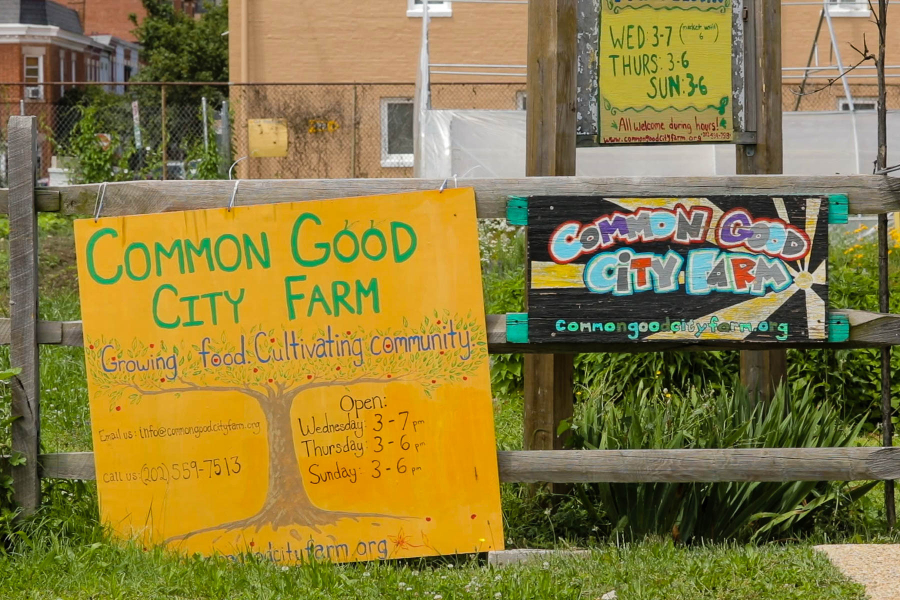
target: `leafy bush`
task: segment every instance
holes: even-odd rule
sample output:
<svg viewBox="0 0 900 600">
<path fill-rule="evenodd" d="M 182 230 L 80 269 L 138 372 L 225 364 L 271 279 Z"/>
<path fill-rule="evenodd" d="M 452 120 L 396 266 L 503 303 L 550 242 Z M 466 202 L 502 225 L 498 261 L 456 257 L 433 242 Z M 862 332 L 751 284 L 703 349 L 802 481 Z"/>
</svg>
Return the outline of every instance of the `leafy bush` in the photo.
<svg viewBox="0 0 900 600">
<path fill-rule="evenodd" d="M 589 449 L 628 449 L 841 447 L 853 445 L 862 428 L 863 418 L 849 427 L 830 403 L 817 404 L 811 388 L 792 394 L 783 386 L 768 404 L 754 404 L 739 384 L 714 391 L 690 387 L 683 392 L 665 389 L 660 393 L 641 382 L 617 392 L 613 381 L 598 381 L 596 386 L 587 390 L 587 399 L 578 405 L 572 423 L 565 425 L 571 433 L 570 446 Z M 791 534 L 813 520 L 805 518 L 842 497 L 840 486 L 823 482 L 748 482 L 740 483 L 604 483 L 579 486 L 579 496 L 585 505 L 601 505 L 616 533 L 636 538 L 651 534 L 671 535 L 677 541 L 753 538 Z M 852 498 L 864 495 L 875 483 L 850 490 Z"/>
<path fill-rule="evenodd" d="M 13 500 L 13 480 L 5 465 L 15 466 L 23 464 L 25 459 L 20 453 L 12 451 L 10 429 L 14 418 L 0 408 L 0 457 L 8 456 L 6 463 L 0 462 L 0 540 L 6 538 L 5 533 L 9 531 L 16 512 Z M 19 370 L 7 369 L 0 371 L 0 382 L 5 382 L 16 374 Z"/>
<path fill-rule="evenodd" d="M 506 226 L 504 219 L 479 221 L 480 245 L 482 261 L 482 276 L 486 313 L 491 314 L 502 314 L 510 312 L 521 312 L 524 308 L 525 272 L 525 239 L 523 230 Z M 492 389 L 494 393 L 505 396 L 520 389 L 522 385 L 524 360 L 521 354 L 491 355 L 491 371 Z"/>
<path fill-rule="evenodd" d="M 119 137 L 116 133 L 105 132 L 99 121 L 100 108 L 96 105 L 86 106 L 77 105 L 75 109 L 79 112 L 79 118 L 59 150 L 63 154 L 74 157 L 76 161 L 74 168 L 74 182 L 79 183 L 95 183 L 107 181 L 123 181 L 132 179 L 128 172 L 129 162 L 134 150 L 124 150 Z M 102 133 L 110 135 L 109 143 L 105 148 L 98 135 Z"/>
<path fill-rule="evenodd" d="M 207 133 L 205 143 L 202 135 L 189 149 L 185 158 L 185 177 L 189 179 L 206 180 L 218 179 L 222 177 L 220 173 L 220 164 L 221 158 L 218 152 L 217 139 L 213 126 L 212 111 L 208 111 L 207 120 Z M 198 117 L 202 124 L 203 116 L 201 108 L 198 112 Z"/>
</svg>

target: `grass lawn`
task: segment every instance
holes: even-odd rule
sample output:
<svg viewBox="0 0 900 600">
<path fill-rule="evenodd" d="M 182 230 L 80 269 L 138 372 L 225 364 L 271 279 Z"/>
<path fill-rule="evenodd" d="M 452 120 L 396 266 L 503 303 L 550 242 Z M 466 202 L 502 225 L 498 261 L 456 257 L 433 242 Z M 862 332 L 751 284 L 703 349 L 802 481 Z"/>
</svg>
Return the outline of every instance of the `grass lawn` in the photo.
<svg viewBox="0 0 900 600">
<path fill-rule="evenodd" d="M 354 565 L 310 564 L 287 568 L 249 557 L 238 565 L 219 558 L 184 557 L 153 548 L 146 549 L 110 540 L 97 522 L 96 488 L 93 483 L 45 482 L 46 506 L 5 551 L 0 542 L 0 598 L 70 599 L 163 598 L 578 598 L 597 599 L 614 589 L 619 599 L 785 599 L 796 598 L 845 599 L 864 598 L 863 589 L 845 578 L 808 544 L 675 546 L 670 540 L 654 539 L 622 546 L 602 538 L 579 541 L 591 548 L 590 556 L 561 558 L 501 569 L 488 568 L 482 557 L 395 561 Z M 80 348 L 41 347 L 42 417 L 43 452 L 83 451 L 92 449 L 83 352 Z M 583 518 L 573 503 L 560 504 L 557 499 L 531 498 L 522 486 L 501 486 L 508 545 L 563 546 L 568 533 L 559 520 Z M 79 319 L 74 249 L 68 222 L 47 226 L 41 241 L 41 318 L 59 320 Z M 494 400 L 497 443 L 501 449 L 521 449 L 523 427 L 521 395 Z M 884 497 L 876 491 L 854 508 L 868 524 Z M 0 312 L 6 308 L 7 256 L 0 250 Z M 9 390 L 0 387 L 0 419 L 9 412 Z M 838 539 L 871 539 L 863 527 Z M 8 350 L 0 347 L 0 368 L 8 363 Z M 834 536 L 820 534 L 816 541 L 835 541 Z"/>
<path fill-rule="evenodd" d="M 474 558 L 417 560 L 340 566 L 320 564 L 284 567 L 253 559 L 237 565 L 223 559 L 181 558 L 160 550 L 114 545 L 102 539 L 93 543 L 81 543 L 48 533 L 37 533 L 38 542 L 21 553 L 0 557 L 0 597 L 21 599 L 218 598 L 289 599 L 308 598 L 472 598 L 597 599 L 614 589 L 619 599 L 706 599 L 779 600 L 816 598 L 820 600 L 865 598 L 862 587 L 845 579 L 824 556 L 807 546 L 744 546 L 676 547 L 671 542 L 649 541 L 620 547 L 605 545 L 580 558 L 559 558 L 501 569 L 491 568 Z"/>
</svg>

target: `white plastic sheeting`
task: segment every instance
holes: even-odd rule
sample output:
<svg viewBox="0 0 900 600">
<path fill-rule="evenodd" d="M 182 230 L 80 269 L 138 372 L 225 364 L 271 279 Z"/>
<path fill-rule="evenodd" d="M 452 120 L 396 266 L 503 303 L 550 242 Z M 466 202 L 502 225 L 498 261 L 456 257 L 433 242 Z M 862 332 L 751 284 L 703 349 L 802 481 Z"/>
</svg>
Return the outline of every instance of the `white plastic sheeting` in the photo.
<svg viewBox="0 0 900 600">
<path fill-rule="evenodd" d="M 496 178 L 525 177 L 525 111 L 445 110 L 424 111 L 421 123 L 423 140 L 421 176 L 431 178 L 453 177 Z M 847 112 L 831 113 L 797 112 L 784 114 L 784 170 L 785 174 L 806 175 L 872 173 L 876 147 L 876 115 L 872 110 L 853 114 Z M 689 176 L 734 174 L 735 170 L 735 147 L 731 145 L 661 145 L 657 146 L 624 146 L 600 148 L 578 148 L 575 174 L 585 176 Z M 900 163 L 900 159 L 891 160 L 891 156 L 900 157 L 900 112 L 890 112 L 888 116 L 889 164 Z M 857 130 L 854 136 L 854 118 Z"/>
</svg>

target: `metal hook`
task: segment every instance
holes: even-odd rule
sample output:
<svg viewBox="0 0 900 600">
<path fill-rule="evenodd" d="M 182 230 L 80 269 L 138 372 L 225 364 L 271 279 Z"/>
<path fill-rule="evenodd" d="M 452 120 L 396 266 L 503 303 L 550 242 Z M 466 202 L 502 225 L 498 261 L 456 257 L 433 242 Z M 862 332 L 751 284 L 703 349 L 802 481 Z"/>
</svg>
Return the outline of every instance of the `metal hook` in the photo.
<svg viewBox="0 0 900 600">
<path fill-rule="evenodd" d="M 94 214 L 95 224 L 98 220 L 102 209 L 103 204 L 103 200 L 105 195 L 105 190 L 108 182 L 102 182 L 99 187 L 98 192 L 97 198 L 95 202 L 95 210 Z"/>
<path fill-rule="evenodd" d="M 238 188 L 241 179 L 236 179 L 228 207 L 228 212 L 230 212 L 234 205 Z"/>
<path fill-rule="evenodd" d="M 439 193 L 441 193 L 446 189 L 449 178 L 445 178 L 440 187 L 439 188 Z"/>
</svg>

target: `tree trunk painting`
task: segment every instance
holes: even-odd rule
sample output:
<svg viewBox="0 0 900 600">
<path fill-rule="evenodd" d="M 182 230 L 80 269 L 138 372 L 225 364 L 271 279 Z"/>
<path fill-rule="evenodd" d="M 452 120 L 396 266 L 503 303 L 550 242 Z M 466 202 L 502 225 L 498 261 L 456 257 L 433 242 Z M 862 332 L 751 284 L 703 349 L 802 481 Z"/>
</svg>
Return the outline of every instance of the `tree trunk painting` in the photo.
<svg viewBox="0 0 900 600">
<path fill-rule="evenodd" d="M 183 541 L 198 534 L 219 531 L 223 533 L 234 530 L 255 528 L 256 533 L 266 525 L 275 530 L 285 527 L 307 527 L 318 533 L 320 526 L 333 524 L 342 519 L 357 519 L 367 517 L 404 518 L 390 515 L 322 510 L 313 504 L 306 490 L 298 464 L 291 423 L 291 409 L 298 394 L 310 385 L 288 392 L 273 392 L 266 396 L 250 393 L 256 399 L 265 416 L 269 457 L 268 487 L 265 501 L 261 509 L 250 517 L 200 529 L 168 538 L 165 542 Z M 296 539 L 301 539 L 300 532 L 292 528 L 291 533 Z M 349 382 L 335 382 L 331 385 L 345 385 Z M 313 387 L 325 387 L 319 383 Z"/>
</svg>

